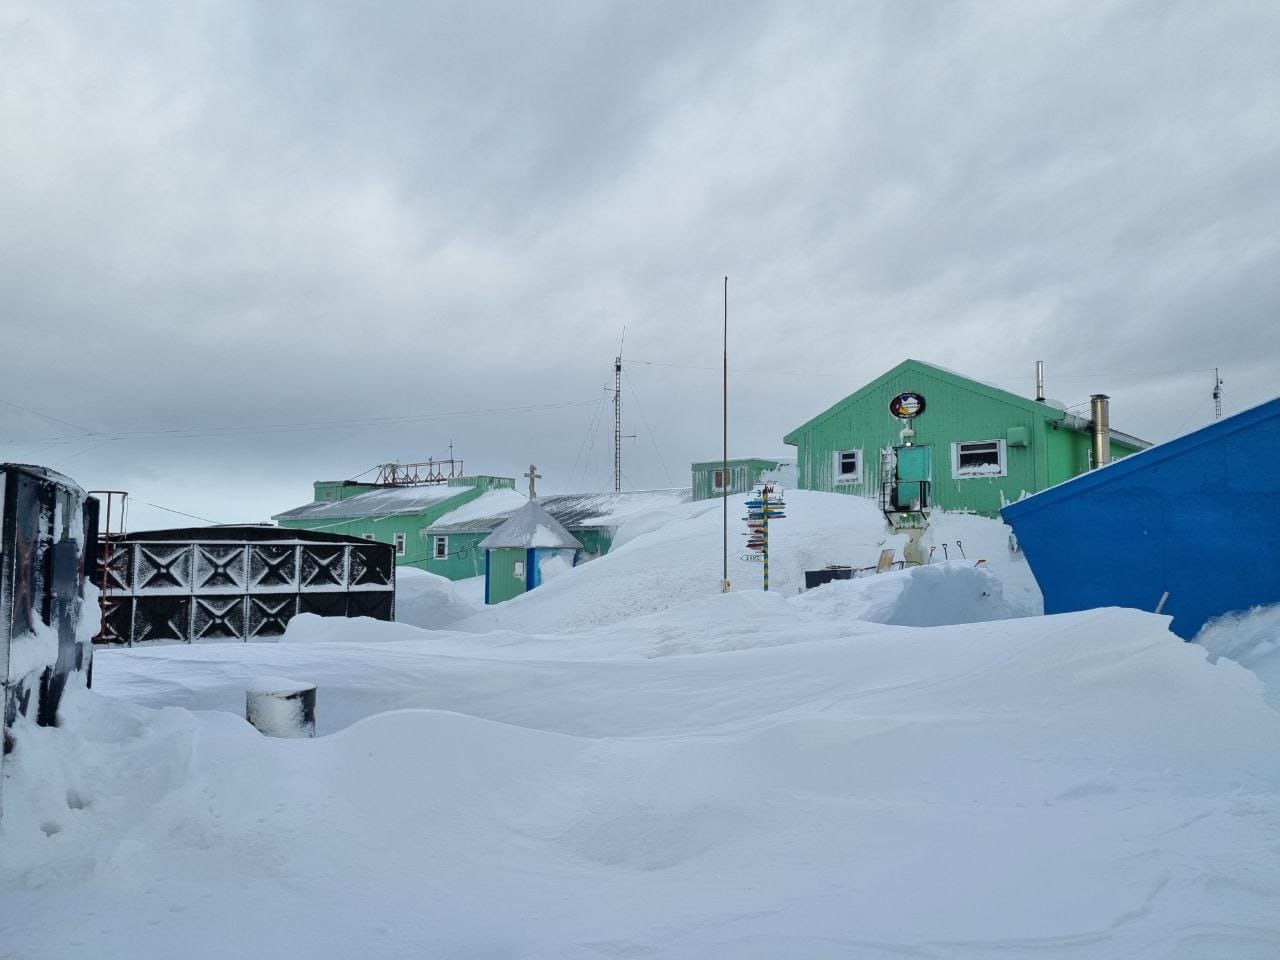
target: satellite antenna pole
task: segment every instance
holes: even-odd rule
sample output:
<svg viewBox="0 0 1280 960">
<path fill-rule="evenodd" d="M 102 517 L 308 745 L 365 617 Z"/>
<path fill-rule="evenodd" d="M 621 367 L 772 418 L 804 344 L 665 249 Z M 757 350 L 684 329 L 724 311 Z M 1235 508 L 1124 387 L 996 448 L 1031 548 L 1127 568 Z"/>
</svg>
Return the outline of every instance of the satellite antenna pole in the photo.
<svg viewBox="0 0 1280 960">
<path fill-rule="evenodd" d="M 1215 421 L 1222 419 L 1222 390 L 1223 382 L 1219 374 L 1219 368 L 1215 368 L 1215 385 L 1212 394 L 1215 404 Z"/>
<path fill-rule="evenodd" d="M 723 415 L 722 426 L 723 447 L 722 452 L 722 474 L 723 551 L 722 592 L 726 593 L 731 590 L 727 570 L 728 514 L 729 475 L 727 465 L 727 295 L 728 277 L 724 276 L 724 312 L 722 406 Z"/>
<path fill-rule="evenodd" d="M 621 491 L 621 386 L 622 364 L 622 348 L 625 341 L 625 325 L 624 327 L 618 355 L 615 359 L 615 377 L 614 406 L 615 420 L 614 443 L 614 493 Z"/>
</svg>

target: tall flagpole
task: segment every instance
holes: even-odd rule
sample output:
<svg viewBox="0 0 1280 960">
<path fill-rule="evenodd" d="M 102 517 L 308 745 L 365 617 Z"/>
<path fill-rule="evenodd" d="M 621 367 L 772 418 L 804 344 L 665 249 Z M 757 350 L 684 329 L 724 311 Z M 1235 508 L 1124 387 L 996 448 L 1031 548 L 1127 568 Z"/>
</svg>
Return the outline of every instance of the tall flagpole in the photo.
<svg viewBox="0 0 1280 960">
<path fill-rule="evenodd" d="M 729 593 L 730 587 L 727 570 L 728 514 L 729 479 L 727 449 L 727 293 L 728 277 L 725 275 L 724 282 L 723 397 L 723 454 L 722 467 L 723 552 L 722 592 Z"/>
</svg>

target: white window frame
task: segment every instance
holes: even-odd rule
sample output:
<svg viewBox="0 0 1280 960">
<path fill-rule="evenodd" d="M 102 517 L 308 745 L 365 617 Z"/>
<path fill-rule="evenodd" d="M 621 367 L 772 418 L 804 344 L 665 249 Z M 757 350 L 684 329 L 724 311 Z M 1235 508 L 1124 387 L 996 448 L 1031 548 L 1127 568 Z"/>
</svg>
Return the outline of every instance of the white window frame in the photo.
<svg viewBox="0 0 1280 960">
<path fill-rule="evenodd" d="M 525 562 L 522 560 L 515 560 L 513 563 L 512 574 L 515 579 L 524 580 L 525 578 Z"/>
<path fill-rule="evenodd" d="M 402 532 L 398 532 L 393 535 L 393 541 L 395 548 L 395 556 L 401 557 L 406 555 L 406 535 Z"/>
<path fill-rule="evenodd" d="M 447 536 L 436 535 L 433 541 L 433 559 L 440 560 L 447 559 L 448 553 L 448 540 Z"/>
<path fill-rule="evenodd" d="M 833 451 L 833 470 L 834 482 L 838 484 L 857 484 L 862 482 L 863 476 L 863 453 L 861 448 Z M 854 455 L 856 459 L 855 470 L 851 473 L 843 473 L 840 468 L 843 457 L 850 454 Z"/>
<path fill-rule="evenodd" d="M 712 471 L 712 490 L 715 492 L 724 492 L 731 489 L 733 484 L 733 468 L 725 469 L 721 468 L 717 468 Z M 727 482 L 721 482 L 727 479 Z"/>
<path fill-rule="evenodd" d="M 1005 439 L 990 439 L 954 442 L 951 445 L 952 477 L 956 479 L 987 479 L 1008 476 L 1008 466 L 1007 445 Z M 982 468 L 961 468 L 960 463 L 962 448 L 979 444 L 984 445 L 995 444 L 997 449 L 998 465 L 998 470 L 993 470 Z"/>
</svg>

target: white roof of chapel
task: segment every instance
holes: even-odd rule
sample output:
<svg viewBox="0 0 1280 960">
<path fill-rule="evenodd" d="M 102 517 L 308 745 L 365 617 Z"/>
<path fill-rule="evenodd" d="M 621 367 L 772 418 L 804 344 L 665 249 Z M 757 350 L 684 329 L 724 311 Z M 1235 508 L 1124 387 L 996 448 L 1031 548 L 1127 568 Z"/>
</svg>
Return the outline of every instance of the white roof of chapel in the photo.
<svg viewBox="0 0 1280 960">
<path fill-rule="evenodd" d="M 483 549 L 522 548 L 551 548 L 582 549 L 582 544 L 575 538 L 535 500 L 530 499 L 525 505 L 477 545 Z"/>
</svg>

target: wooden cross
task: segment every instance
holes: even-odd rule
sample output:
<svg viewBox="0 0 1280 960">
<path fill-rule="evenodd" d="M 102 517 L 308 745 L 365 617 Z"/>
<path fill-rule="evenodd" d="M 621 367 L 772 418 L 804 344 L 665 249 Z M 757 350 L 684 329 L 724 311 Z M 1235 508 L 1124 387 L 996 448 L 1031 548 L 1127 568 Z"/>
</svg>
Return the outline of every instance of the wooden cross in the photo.
<svg viewBox="0 0 1280 960">
<path fill-rule="evenodd" d="M 542 475 L 536 472 L 536 466 L 531 464 L 527 473 L 522 475 L 529 479 L 529 499 L 536 499 L 536 480 L 542 478 Z"/>
</svg>

